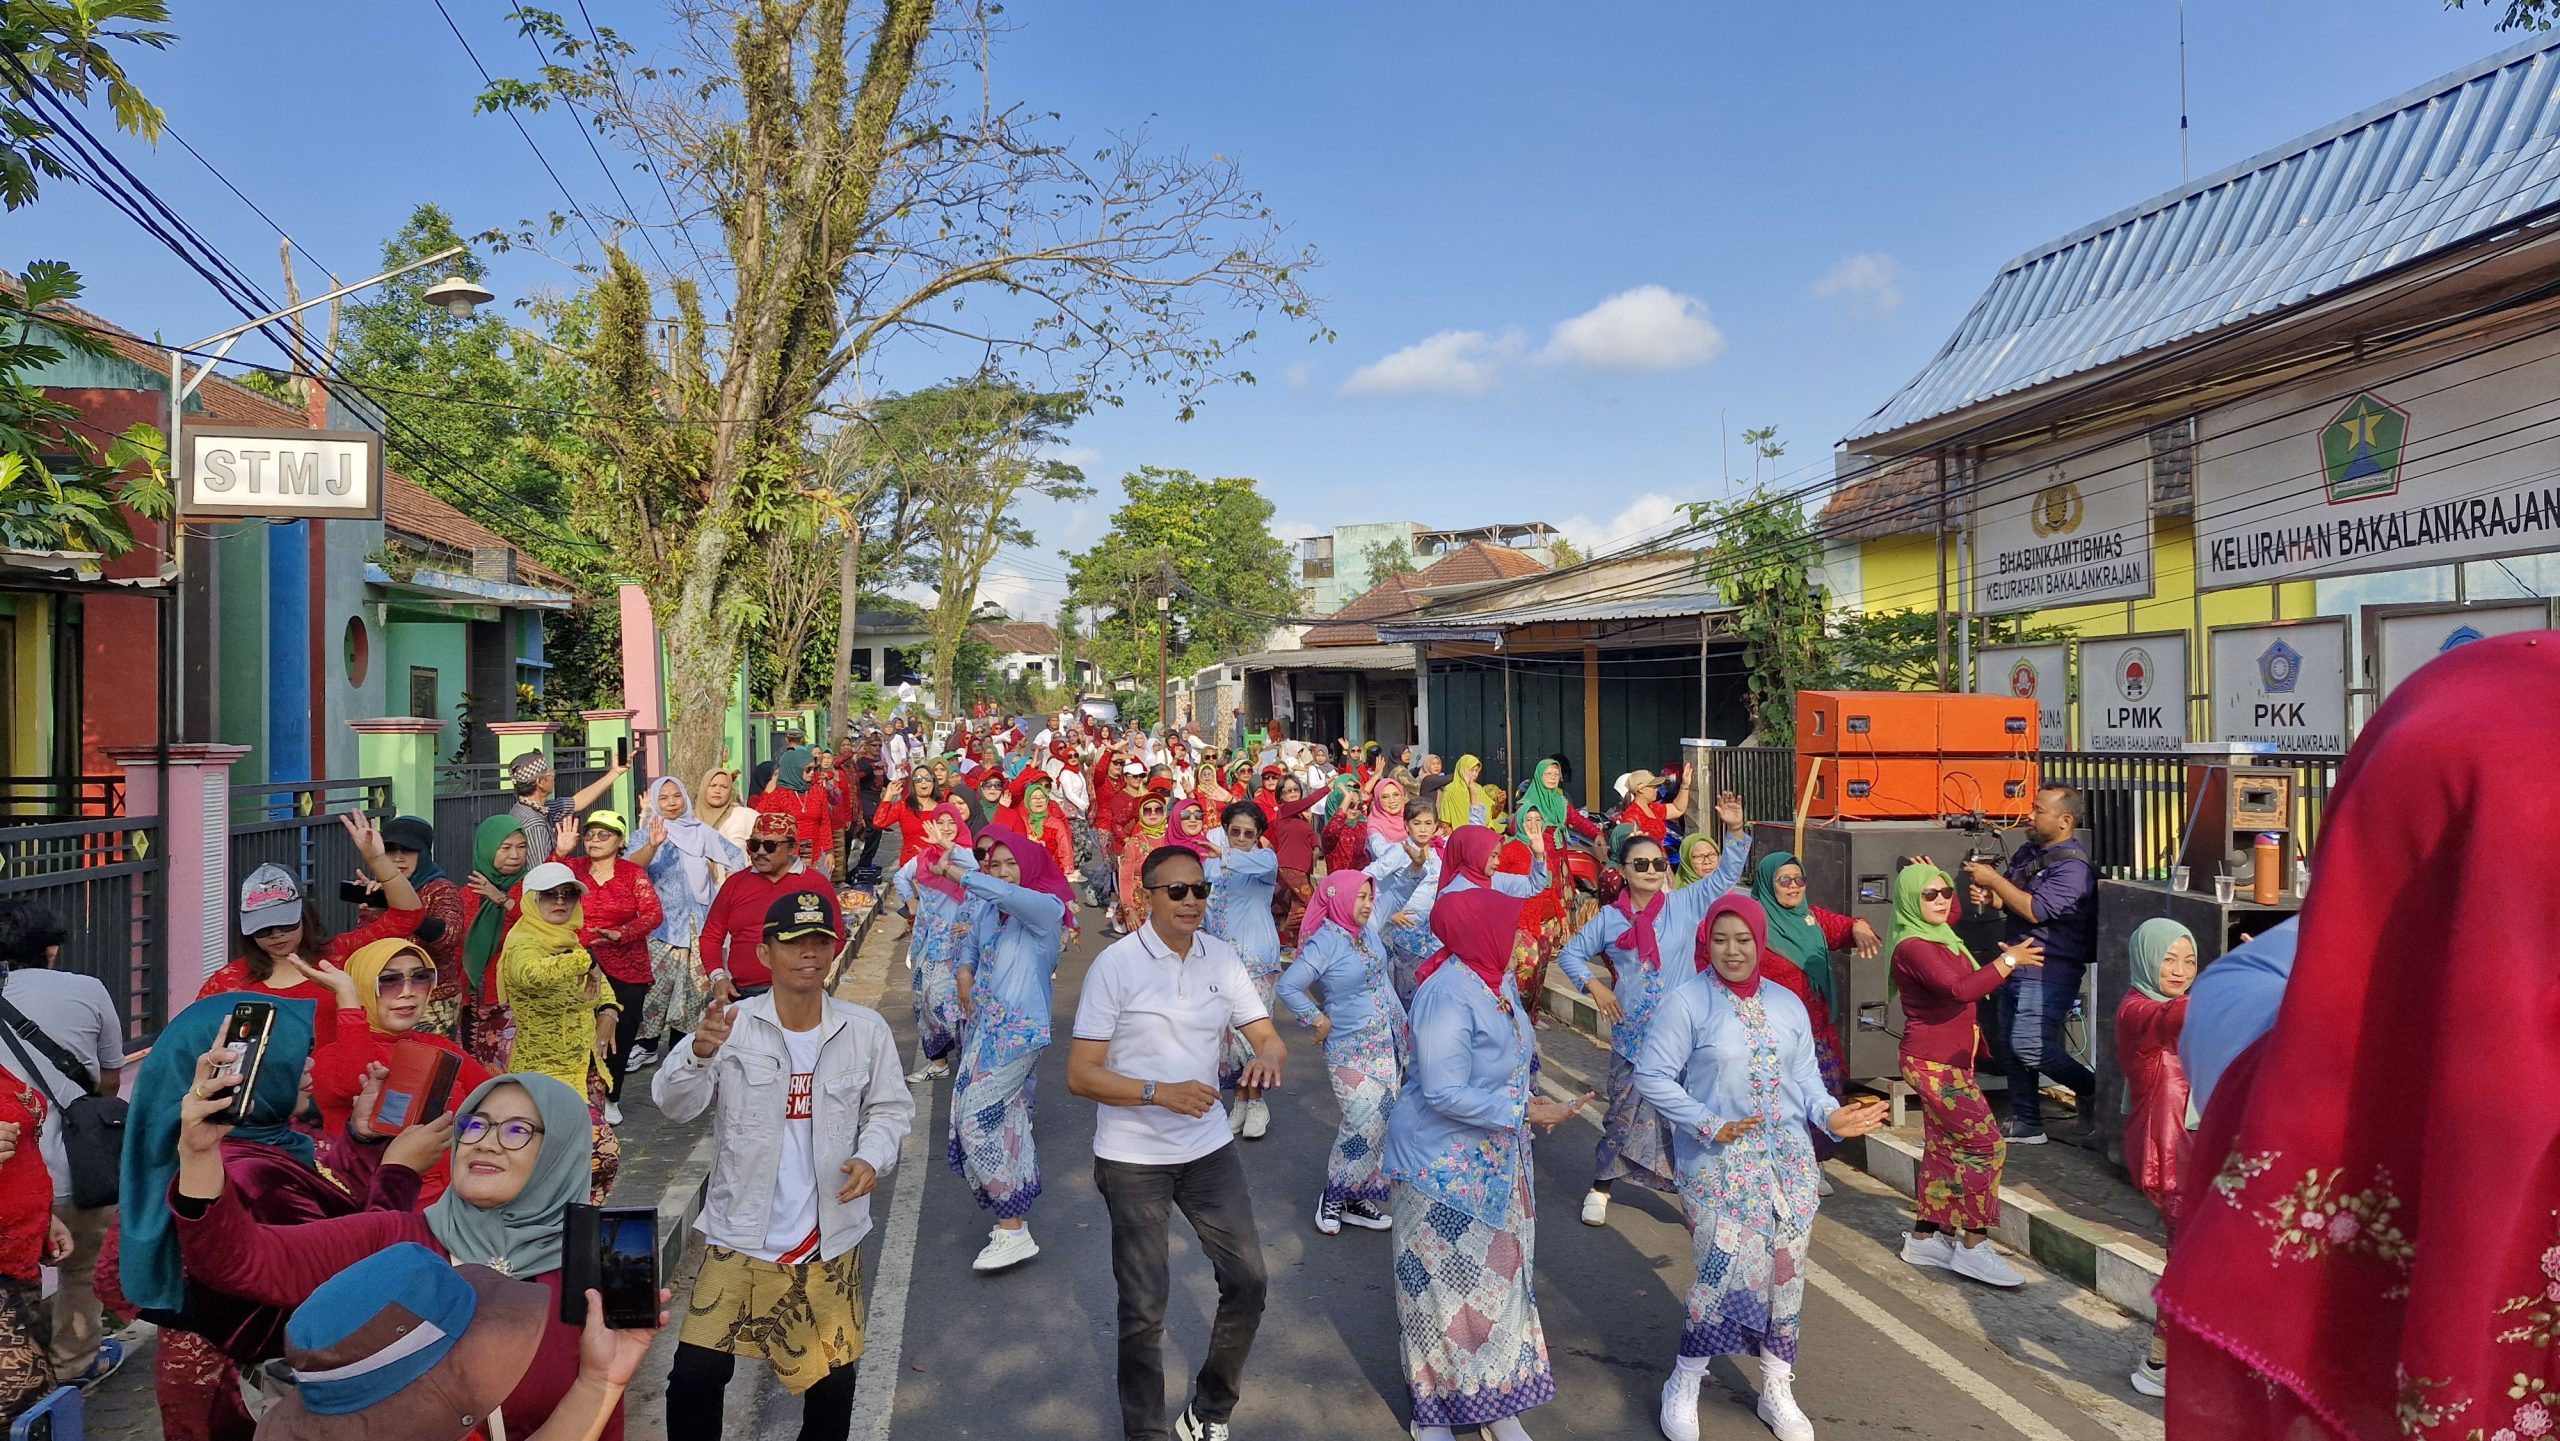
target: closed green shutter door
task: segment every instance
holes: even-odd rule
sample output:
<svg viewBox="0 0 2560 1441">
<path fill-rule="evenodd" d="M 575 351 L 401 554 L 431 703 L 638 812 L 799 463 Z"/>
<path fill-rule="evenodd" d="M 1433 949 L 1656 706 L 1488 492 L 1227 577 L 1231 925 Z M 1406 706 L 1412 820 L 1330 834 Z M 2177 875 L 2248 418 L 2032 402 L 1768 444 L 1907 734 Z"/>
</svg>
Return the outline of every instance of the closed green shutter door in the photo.
<svg viewBox="0 0 2560 1441">
<path fill-rule="evenodd" d="M 1428 748 L 1454 767 L 1460 755 L 1473 754 L 1485 761 L 1484 783 L 1515 793 L 1523 773 L 1505 750 L 1505 676 L 1508 669 L 1511 713 L 1510 736 L 1517 742 L 1521 763 L 1559 753 L 1575 759 L 1577 772 L 1584 742 L 1583 666 L 1580 657 L 1533 657 L 1441 659 L 1431 662 Z"/>
<path fill-rule="evenodd" d="M 1701 667 L 1696 647 L 1663 648 L 1600 653 L 1600 759 L 1604 789 L 1619 776 L 1635 769 L 1659 770 L 1682 759 L 1681 739 L 1696 732 L 1699 718 Z"/>
</svg>

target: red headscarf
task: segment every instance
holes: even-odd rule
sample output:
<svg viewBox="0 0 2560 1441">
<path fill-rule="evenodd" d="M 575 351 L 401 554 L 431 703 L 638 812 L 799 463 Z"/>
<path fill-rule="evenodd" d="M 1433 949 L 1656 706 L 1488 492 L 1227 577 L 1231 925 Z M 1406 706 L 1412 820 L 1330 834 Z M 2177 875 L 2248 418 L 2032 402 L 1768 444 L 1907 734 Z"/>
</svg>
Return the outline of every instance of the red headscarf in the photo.
<svg viewBox="0 0 2560 1441">
<path fill-rule="evenodd" d="M 1426 981 L 1453 955 L 1482 980 L 1498 996 L 1509 967 L 1524 901 L 1483 887 L 1440 898 L 1433 906 L 1430 924 L 1433 935 L 1442 942 L 1442 949 L 1426 960 L 1417 971 L 1417 982 Z"/>
<path fill-rule="evenodd" d="M 1716 979 L 1735 995 L 1747 998 L 1758 994 L 1770 954 L 1765 911 L 1754 898 L 1739 892 L 1728 892 L 1710 905 L 1697 931 L 1695 957 L 1697 970 L 1702 973 L 1713 972 L 1710 948 L 1711 934 L 1716 921 L 1725 914 L 1738 915 L 1748 927 L 1759 964 L 1748 978 L 1737 984 L 1716 973 Z"/>
<path fill-rule="evenodd" d="M 1076 902 L 1071 886 L 1045 847 L 1016 831 L 992 823 L 979 831 L 976 840 L 981 844 L 991 842 L 1002 845 L 1013 857 L 1020 870 L 1019 886 L 1056 897 L 1064 906 L 1063 925 L 1070 930 L 1076 928 Z"/>
<path fill-rule="evenodd" d="M 1315 896 L 1306 908 L 1298 938 L 1301 947 L 1310 942 L 1327 923 L 1335 924 L 1359 942 L 1362 930 L 1355 918 L 1357 902 L 1362 890 L 1370 884 L 1369 878 L 1359 870 L 1330 871 L 1318 886 Z"/>
<path fill-rule="evenodd" d="M 919 853 L 916 879 L 918 884 L 955 899 L 965 893 L 962 886 L 934 873 L 933 868 L 941 863 L 948 848 L 928 843 Z M 973 845 L 965 810 L 957 803 L 943 803 L 926 812 L 925 820 L 948 817 L 956 824 L 955 844 L 965 847 Z"/>
<path fill-rule="evenodd" d="M 1451 878 L 1466 880 L 1477 887 L 1489 887 L 1491 883 L 1490 865 L 1501 844 L 1499 835 L 1488 827 L 1472 824 L 1455 828 L 1449 835 L 1442 853 L 1444 887 Z"/>
<path fill-rule="evenodd" d="M 2549 947 L 2560 930 L 2560 840 L 2542 820 L 2560 813 L 2553 716 L 2560 715 L 2560 633 L 2545 631 L 2477 641 L 2429 662 L 2387 700 L 2364 730 L 2331 791 L 2314 867 L 2324 880 L 2303 909 L 2297 959 L 2273 1029 L 2224 1075 L 2203 1121 L 2160 1304 L 2174 1331 L 2197 1342 L 2170 1402 L 2169 1426 L 2182 1440 L 2265 1434 L 2253 1420 L 2310 1413 L 2340 1436 L 2546 1435 L 2556 1395 L 2509 1392 L 2518 1379 L 2560 1380 L 2551 1343 L 2560 1289 L 2560 994 Z"/>
</svg>

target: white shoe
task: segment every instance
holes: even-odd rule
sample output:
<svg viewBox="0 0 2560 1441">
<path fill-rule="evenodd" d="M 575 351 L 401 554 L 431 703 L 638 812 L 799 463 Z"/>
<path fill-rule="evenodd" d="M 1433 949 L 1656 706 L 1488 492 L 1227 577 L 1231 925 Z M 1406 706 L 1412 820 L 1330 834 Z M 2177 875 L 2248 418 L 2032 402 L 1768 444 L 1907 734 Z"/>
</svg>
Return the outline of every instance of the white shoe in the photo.
<svg viewBox="0 0 2560 1441">
<path fill-rule="evenodd" d="M 1270 1120 L 1270 1113 L 1266 1102 L 1257 1099 L 1243 1104 L 1240 1132 L 1243 1139 L 1256 1140 L 1263 1138 L 1267 1133 Z"/>
<path fill-rule="evenodd" d="M 1607 1192 L 1591 1191 L 1586 1194 L 1581 1207 L 1580 1218 L 1583 1224 L 1596 1227 L 1606 1225 L 1609 1198 Z"/>
<path fill-rule="evenodd" d="M 1250 1103 L 1239 1100 L 1228 1107 L 1227 1116 L 1232 1133 L 1240 1135 L 1245 1125 Z"/>
<path fill-rule="evenodd" d="M 1950 1269 L 1954 1268 L 1956 1246 L 1945 1232 L 1934 1232 L 1924 1235 L 1907 1232 L 1901 1251 L 1901 1259 L 1914 1266 Z"/>
<path fill-rule="evenodd" d="M 2167 1369 L 2165 1365 L 2154 1366 L 2147 1359 L 2131 1373 L 2130 1384 L 2137 1393 L 2154 1398 L 2165 1398 L 2167 1391 Z"/>
<path fill-rule="evenodd" d="M 1315 1228 L 1322 1234 L 1332 1236 L 1340 1234 L 1343 1222 L 1343 1208 L 1341 1203 L 1324 1198 L 1319 1202 L 1314 1221 Z"/>
<path fill-rule="evenodd" d="M 1177 1420 L 1175 1430 L 1176 1441 L 1231 1441 L 1231 1429 L 1228 1423 L 1202 1420 L 1187 1407 Z"/>
<path fill-rule="evenodd" d="M 1004 1270 L 1036 1256 L 1040 1249 L 1025 1226 L 1019 1229 L 991 1228 L 989 1243 L 972 1262 L 974 1272 L 986 1273 Z"/>
<path fill-rule="evenodd" d="M 1659 1428 L 1668 1441 L 1698 1441 L 1700 1434 L 1699 1409 L 1699 1391 L 1706 1374 L 1704 1370 L 1692 1373 L 1676 1367 L 1661 1389 L 1658 1419 Z"/>
<path fill-rule="evenodd" d="M 604 1109 L 605 1120 L 609 1125 L 618 1126 L 623 1124 L 623 1114 L 618 1102 L 608 1101 Z"/>
<path fill-rule="evenodd" d="M 1792 1364 L 1763 1357 L 1761 1389 L 1756 1409 L 1759 1418 L 1768 1425 L 1778 1441 L 1814 1441 L 1815 1431 L 1809 1419 L 1792 1396 Z"/>
<path fill-rule="evenodd" d="M 1383 1231 L 1392 1229 L 1392 1221 L 1390 1217 L 1376 1208 L 1374 1204 L 1366 1201 L 1352 1201 L 1342 1208 L 1341 1219 L 1348 1224 L 1372 1230 Z"/>
<path fill-rule="evenodd" d="M 1827 1173 L 1817 1168 L 1817 1196 L 1829 1196 L 1835 1194 L 1835 1187 Z"/>
<path fill-rule="evenodd" d="M 1960 1274 L 1995 1287 L 2012 1288 L 2023 1284 L 2025 1277 L 2002 1258 L 1991 1243 L 1986 1241 L 1973 1245 L 1955 1247 L 1948 1268 Z"/>
</svg>

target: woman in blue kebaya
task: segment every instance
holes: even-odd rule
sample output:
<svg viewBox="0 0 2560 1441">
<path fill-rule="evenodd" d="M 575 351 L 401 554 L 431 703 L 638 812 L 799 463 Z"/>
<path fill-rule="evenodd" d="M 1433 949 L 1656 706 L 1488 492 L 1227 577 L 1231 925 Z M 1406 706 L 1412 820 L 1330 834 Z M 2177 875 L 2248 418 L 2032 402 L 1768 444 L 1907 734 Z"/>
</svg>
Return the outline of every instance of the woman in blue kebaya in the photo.
<svg viewBox="0 0 2560 1441">
<path fill-rule="evenodd" d="M 1442 849 L 1438 818 L 1431 802 L 1418 799 L 1405 803 L 1398 836 L 1390 840 L 1373 819 L 1370 841 L 1371 861 L 1365 872 L 1377 888 L 1372 924 L 1391 965 L 1391 974 L 1398 997 L 1409 1004 L 1418 983 L 1418 968 L 1437 948 L 1429 923 L 1442 875 Z"/>
<path fill-rule="evenodd" d="M 1486 1427 L 1497 1441 L 1527 1441 L 1518 1414 L 1553 1399 L 1555 1389 L 1535 1300 L 1531 1126 L 1553 1129 L 1591 1100 L 1588 1094 L 1569 1106 L 1536 1094 L 1534 1033 L 1511 976 L 1523 901 L 1481 886 L 1451 895 L 1434 912 L 1433 927 L 1446 946 L 1424 966 L 1411 1013 L 1411 1063 L 1388 1123 L 1385 1171 L 1393 1183 L 1391 1214 L 1402 1353 L 1412 1397 L 1414 1432 L 1421 1441 L 1453 1441 L 1453 1427 Z"/>
<path fill-rule="evenodd" d="M 1636 1063 L 1636 1086 L 1672 1130 L 1682 1213 L 1691 1233 L 1694 1270 L 1675 1367 L 1662 1392 L 1658 1423 L 1669 1441 L 1698 1441 L 1698 1391 L 1714 1356 L 1756 1355 L 1762 1372 L 1758 1414 L 1780 1441 L 1813 1441 L 1813 1426 L 1791 1395 L 1811 1232 L 1819 1201 L 1811 1127 L 1837 1140 L 1867 1134 L 1885 1121 L 1884 1105 L 1871 1099 L 1845 1106 L 1825 1087 L 1807 1008 L 1786 986 L 1763 983 L 1768 924 L 1762 906 L 1747 896 L 1730 893 L 1711 904 L 1695 938 L 1696 975 L 1666 977 L 1672 988 L 1654 1014 Z"/>
<path fill-rule="evenodd" d="M 1278 998 L 1317 1033 L 1341 1116 L 1314 1225 L 1324 1235 L 1338 1234 L 1344 1221 L 1369 1229 L 1386 1229 L 1390 1223 L 1382 1205 L 1390 1195 L 1382 1164 L 1388 1118 L 1402 1080 L 1407 1039 L 1405 1013 L 1390 984 L 1385 959 L 1367 939 L 1376 886 L 1360 871 L 1328 874 L 1305 914 L 1297 956 L 1277 985 Z M 1308 994 L 1310 985 L 1321 989 L 1322 1010 Z"/>
<path fill-rule="evenodd" d="M 1666 988 L 1694 974 L 1695 935 L 1709 905 L 1740 881 L 1750 848 L 1740 796 L 1728 792 L 1717 799 L 1716 814 L 1726 834 L 1720 865 L 1701 882 L 1669 891 L 1672 864 L 1661 843 L 1634 832 L 1620 843 L 1619 865 L 1628 883 L 1615 901 L 1598 911 L 1567 943 L 1557 959 L 1570 982 L 1590 996 L 1602 1019 L 1613 1024 L 1606 1106 L 1591 1188 L 1580 1210 L 1585 1225 L 1605 1225 L 1610 1189 L 1621 1177 L 1666 1194 L 1677 1189 L 1668 1129 L 1634 1086 L 1634 1065 L 1647 1025 Z M 1604 983 L 1592 974 L 1591 961 L 1605 955 L 1613 979 Z"/>
<path fill-rule="evenodd" d="M 1214 886 L 1202 929 L 1234 946 L 1242 958 L 1267 1011 L 1275 1003 L 1275 984 L 1284 962 L 1272 905 L 1279 877 L 1279 854 L 1264 843 L 1265 815 L 1253 801 L 1230 802 L 1220 814 L 1221 829 L 1211 835 L 1215 848 L 1202 858 L 1204 877 Z M 1271 1114 L 1259 1088 L 1240 1087 L 1238 1080 L 1253 1051 L 1240 1032 L 1230 1028 L 1222 1045 L 1220 1085 L 1238 1090 L 1231 1124 L 1244 1139 L 1260 1139 L 1266 1134 Z"/>
<path fill-rule="evenodd" d="M 908 1075 L 910 1083 L 950 1075 L 950 1055 L 959 1045 L 961 1030 L 956 963 L 960 937 L 957 928 L 968 898 L 963 886 L 944 877 L 937 868 L 947 856 L 965 869 L 975 869 L 962 806 L 949 801 L 925 813 L 923 844 L 897 868 L 892 881 L 914 917 L 909 940 L 911 987 L 921 1059 L 917 1070 Z"/>
<path fill-rule="evenodd" d="M 961 915 L 955 974 L 964 1029 L 951 1112 L 948 1164 L 969 1183 L 979 1204 L 997 1214 L 989 1242 L 972 1263 L 977 1272 L 999 1271 L 1039 1254 L 1026 1218 L 1042 1187 L 1033 1134 L 1035 1065 L 1051 1039 L 1052 987 L 1072 912 L 1072 892 L 1045 847 L 1003 827 L 990 826 L 977 833 L 975 873 L 946 856 L 939 874 L 965 887 L 971 902 Z"/>
</svg>

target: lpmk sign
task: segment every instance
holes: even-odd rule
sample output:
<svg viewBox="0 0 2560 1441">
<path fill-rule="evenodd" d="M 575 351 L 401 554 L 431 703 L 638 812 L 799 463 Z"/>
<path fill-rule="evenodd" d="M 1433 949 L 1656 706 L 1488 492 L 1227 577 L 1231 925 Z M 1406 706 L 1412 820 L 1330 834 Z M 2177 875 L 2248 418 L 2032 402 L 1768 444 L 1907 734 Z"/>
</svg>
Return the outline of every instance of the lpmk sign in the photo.
<svg viewBox="0 0 2560 1441">
<path fill-rule="evenodd" d="M 179 512 L 186 516 L 352 519 L 378 519 L 382 512 L 382 436 L 370 431 L 327 431 L 189 425 L 185 430 L 179 481 Z"/>
</svg>

